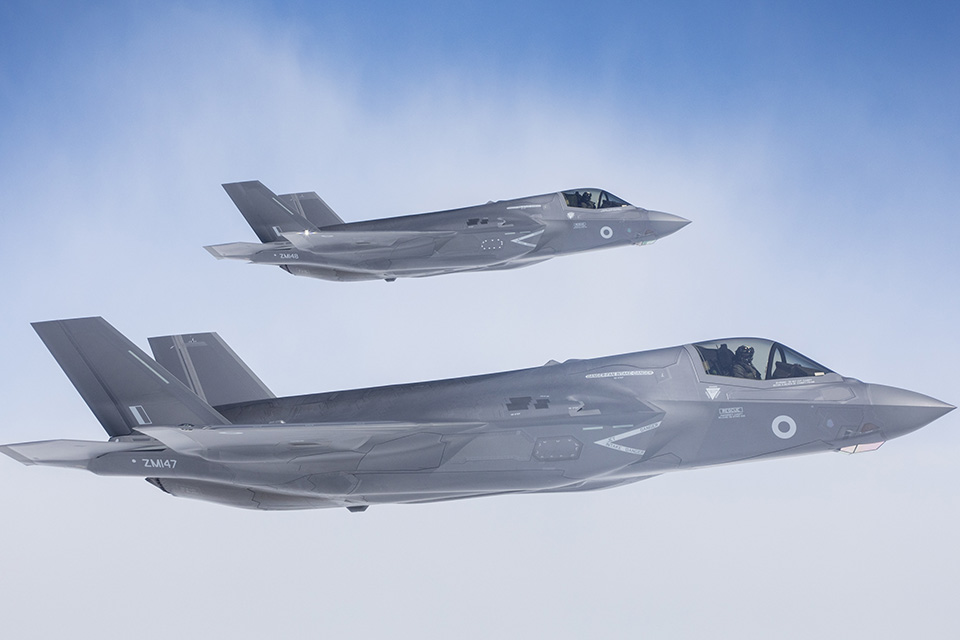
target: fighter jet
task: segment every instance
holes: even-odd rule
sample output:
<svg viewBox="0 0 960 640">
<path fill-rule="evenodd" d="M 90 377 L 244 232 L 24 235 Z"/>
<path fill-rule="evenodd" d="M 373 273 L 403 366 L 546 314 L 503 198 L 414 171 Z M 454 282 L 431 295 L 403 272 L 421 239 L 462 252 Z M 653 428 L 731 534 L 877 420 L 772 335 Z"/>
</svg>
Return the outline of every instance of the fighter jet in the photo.
<svg viewBox="0 0 960 640">
<path fill-rule="evenodd" d="M 877 449 L 887 440 L 916 430 L 955 408 L 919 393 L 847 378 L 775 341 L 753 338 L 732 338 L 588 360 L 552 361 L 541 367 L 472 377 L 280 398 L 276 397 L 215 332 L 150 338 L 154 360 L 99 317 L 40 322 L 33 326 L 111 438 L 107 441 L 57 440 L 6 445 L 0 451 L 26 464 L 82 468 L 97 474 L 140 477 L 169 494 L 251 509 L 274 510 L 343 507 L 355 512 L 383 503 L 420 503 L 499 494 L 586 491 L 624 485 L 665 473 L 712 465 L 827 451 L 858 453 Z"/>
<path fill-rule="evenodd" d="M 578 189 L 458 209 L 345 224 L 315 192 L 276 195 L 258 181 L 223 184 L 224 188 L 259 238 L 261 243 L 238 242 L 204 247 L 217 258 L 243 259 L 256 264 L 276 265 L 294 275 L 338 281 L 383 279 L 390 282 L 399 277 L 422 277 L 465 271 L 512 269 L 543 261 L 555 256 L 632 244 L 647 245 L 682 228 L 690 222 L 676 215 L 639 208 L 601 189 Z"/>
</svg>

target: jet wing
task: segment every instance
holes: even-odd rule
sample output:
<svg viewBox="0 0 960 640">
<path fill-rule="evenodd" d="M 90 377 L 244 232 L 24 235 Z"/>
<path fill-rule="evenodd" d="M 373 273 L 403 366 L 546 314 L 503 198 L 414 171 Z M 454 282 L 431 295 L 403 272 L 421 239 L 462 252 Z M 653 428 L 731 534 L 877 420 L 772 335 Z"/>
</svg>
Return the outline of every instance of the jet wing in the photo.
<svg viewBox="0 0 960 640">
<path fill-rule="evenodd" d="M 374 423 L 335 423 L 292 425 L 281 424 L 259 425 L 236 425 L 195 428 L 168 426 L 143 426 L 137 430 L 158 440 L 171 449 L 180 453 L 197 456 L 212 461 L 257 461 L 282 460 L 344 451 L 364 452 L 381 443 L 425 432 L 437 434 L 460 433 L 483 427 L 486 423 L 433 423 L 378 422 Z"/>
<path fill-rule="evenodd" d="M 361 251 L 365 249 L 380 249 L 398 246 L 405 246 L 417 243 L 430 244 L 435 248 L 457 235 L 455 231 L 321 231 L 287 232 L 280 234 L 298 249 L 320 252 L 327 251 Z"/>
</svg>

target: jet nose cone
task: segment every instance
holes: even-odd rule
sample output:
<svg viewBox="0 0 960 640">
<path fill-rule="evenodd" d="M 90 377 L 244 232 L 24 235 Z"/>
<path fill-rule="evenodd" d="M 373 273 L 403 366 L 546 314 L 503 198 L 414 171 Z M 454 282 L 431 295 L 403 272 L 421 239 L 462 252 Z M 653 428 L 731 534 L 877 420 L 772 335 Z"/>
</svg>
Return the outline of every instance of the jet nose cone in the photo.
<svg viewBox="0 0 960 640">
<path fill-rule="evenodd" d="M 895 387 L 871 384 L 868 388 L 868 396 L 875 420 L 890 437 L 907 433 L 923 427 L 956 408 L 957 407 L 922 394 Z"/>
<path fill-rule="evenodd" d="M 679 216 L 665 212 L 655 211 L 647 211 L 648 227 L 651 232 L 659 238 L 672 234 L 689 224 L 691 221 Z"/>
<path fill-rule="evenodd" d="M 956 408 L 956 407 L 920 393 L 915 392 L 900 388 L 874 384 L 870 384 L 868 390 L 868 395 L 872 404 L 876 405 L 927 408 L 940 410 L 942 415 Z"/>
</svg>

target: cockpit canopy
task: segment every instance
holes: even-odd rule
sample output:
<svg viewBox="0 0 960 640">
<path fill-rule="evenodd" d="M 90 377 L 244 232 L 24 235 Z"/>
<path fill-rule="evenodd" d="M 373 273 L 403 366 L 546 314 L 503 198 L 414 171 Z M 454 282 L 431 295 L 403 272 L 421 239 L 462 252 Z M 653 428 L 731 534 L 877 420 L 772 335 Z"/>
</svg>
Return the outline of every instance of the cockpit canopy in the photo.
<svg viewBox="0 0 960 640">
<path fill-rule="evenodd" d="M 624 207 L 631 205 L 625 201 L 605 191 L 597 189 L 583 189 L 561 192 L 567 204 L 570 208 L 590 209 L 600 209 Z"/>
<path fill-rule="evenodd" d="M 699 343 L 694 345 L 700 356 L 705 372 L 712 375 L 758 380 L 768 380 L 803 377 L 822 376 L 832 371 L 810 359 L 783 345 L 769 340 L 750 338 L 732 338 Z"/>
</svg>

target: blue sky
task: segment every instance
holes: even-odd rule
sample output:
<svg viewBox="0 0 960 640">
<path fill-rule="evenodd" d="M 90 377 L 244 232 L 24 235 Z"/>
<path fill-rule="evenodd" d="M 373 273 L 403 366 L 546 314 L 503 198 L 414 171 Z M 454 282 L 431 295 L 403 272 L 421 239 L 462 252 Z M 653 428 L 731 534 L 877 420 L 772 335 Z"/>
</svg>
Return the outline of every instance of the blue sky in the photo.
<svg viewBox="0 0 960 640">
<path fill-rule="evenodd" d="M 793 7 L 753 3 L 600 3 L 586 12 L 578 3 L 529 4 L 495 3 L 351 3 L 205 4 L 99 3 L 69 6 L 13 2 L 3 7 L 2 130 L 7 145 L 44 143 L 98 146 L 104 132 L 123 125 L 117 114 L 146 114 L 142 92 L 124 92 L 140 69 L 161 91 L 207 70 L 245 44 L 220 38 L 216 30 L 249 27 L 262 48 L 287 52 L 304 70 L 319 68 L 337 79 L 370 118 L 391 119 L 412 94 L 445 101 L 482 98 L 509 106 L 533 102 L 637 124 L 626 140 L 640 146 L 665 138 L 682 150 L 722 131 L 750 135 L 759 131 L 779 144 L 769 149 L 777 165 L 794 173 L 785 179 L 833 187 L 853 179 L 880 200 L 906 192 L 921 198 L 950 174 L 909 172 L 908 184 L 890 183 L 884 174 L 900 164 L 951 167 L 957 162 L 958 61 L 955 33 L 960 11 L 950 3 L 929 3 L 920 7 L 885 3 L 808 3 Z M 31 154 L 4 153 L 4 172 L 16 171 Z"/>
<path fill-rule="evenodd" d="M 0 261 L 6 301 L 0 321 L 3 442 L 53 438 L 101 439 L 102 430 L 28 326 L 34 320 L 101 314 L 142 347 L 151 335 L 216 329 L 276 393 L 289 394 L 474 374 L 734 335 L 774 337 L 847 376 L 913 389 L 958 404 L 955 376 L 960 179 L 960 9 L 954 3 L 594 3 L 238 3 L 4 3 L 0 9 L 0 208 L 9 241 Z M 954 636 L 958 629 L 952 610 L 960 569 L 955 462 L 960 451 L 955 415 L 861 457 L 825 455 L 668 475 L 618 490 L 566 496 L 524 496 L 346 513 L 251 514 L 165 496 L 142 482 L 0 462 L 3 561 L 0 604 L 6 627 L 23 636 L 100 628 L 103 605 L 118 588 L 145 593 L 139 605 L 112 611 L 111 623 L 149 638 L 187 634 L 212 616 L 231 637 L 343 635 L 608 636 L 645 631 L 657 637 Z M 214 261 L 201 245 L 254 239 L 219 184 L 257 178 L 278 192 L 315 190 L 348 221 L 454 207 L 586 185 L 604 187 L 638 205 L 683 215 L 694 224 L 653 247 L 581 255 L 516 271 L 403 281 L 342 284 L 292 278 L 278 270 Z M 146 583 L 129 575 L 144 556 L 155 569 Z M 163 626 L 143 627 L 147 611 L 169 615 Z M 202 607 L 184 605 L 184 587 L 205 597 Z M 520 303 L 502 300 L 505 290 L 529 292 Z"/>
<path fill-rule="evenodd" d="M 167 23 L 185 37 L 197 21 L 249 22 L 280 47 L 293 46 L 305 60 L 337 58 L 337 66 L 356 75 L 358 87 L 374 108 L 384 108 L 384 96 L 422 82 L 434 84 L 437 78 L 462 73 L 476 79 L 477 88 L 581 89 L 588 104 L 604 98 L 616 113 L 634 113 L 641 98 L 645 111 L 735 122 L 769 114 L 819 120 L 831 115 L 831 98 L 860 107 L 861 114 L 880 124 L 901 124 L 908 118 L 944 119 L 957 106 L 955 29 L 959 10 L 950 3 L 924 3 L 920 7 L 885 3 L 808 3 L 793 7 L 748 3 L 598 3 L 585 13 L 579 3 L 524 4 L 488 2 L 414 3 L 408 7 L 386 2 L 348 3 L 201 4 L 93 3 L 63 7 L 55 3 L 9 3 L 4 4 L 4 108 L 15 114 L 58 106 L 36 104 L 42 96 L 96 105 L 87 80 L 93 68 L 109 67 L 144 54 L 141 37 L 154 25 Z M 177 55 L 191 55 L 178 47 L 175 34 L 148 44 Z M 940 133 L 949 133 L 949 122 L 941 122 Z"/>
</svg>

